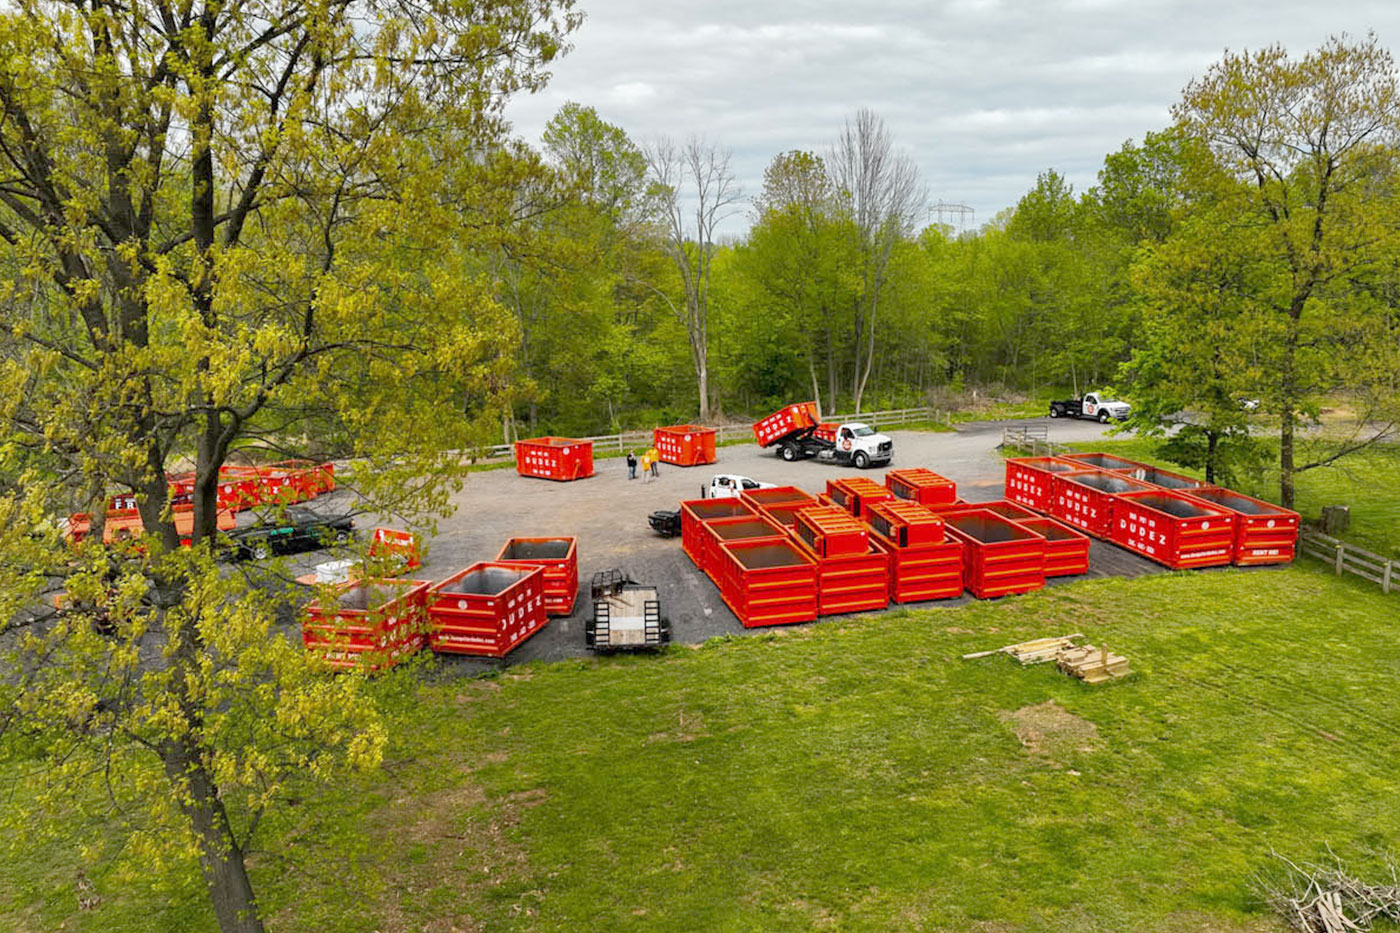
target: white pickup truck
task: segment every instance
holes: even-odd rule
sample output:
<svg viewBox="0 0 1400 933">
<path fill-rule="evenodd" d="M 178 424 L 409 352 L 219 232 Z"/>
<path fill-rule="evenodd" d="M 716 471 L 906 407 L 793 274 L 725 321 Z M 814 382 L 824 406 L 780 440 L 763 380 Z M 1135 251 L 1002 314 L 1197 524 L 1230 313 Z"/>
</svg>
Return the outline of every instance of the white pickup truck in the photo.
<svg viewBox="0 0 1400 933">
<path fill-rule="evenodd" d="M 704 488 L 704 498 L 716 499 L 738 497 L 742 491 L 766 488 L 773 488 L 775 484 L 757 481 L 745 476 L 733 474 L 716 474 L 712 478 L 708 486 Z"/>
<path fill-rule="evenodd" d="M 1080 398 L 1051 401 L 1049 413 L 1050 418 L 1066 417 L 1094 419 L 1106 424 L 1109 420 L 1125 420 L 1131 413 L 1131 407 L 1128 403 L 1108 397 L 1100 393 L 1091 392 Z"/>
</svg>

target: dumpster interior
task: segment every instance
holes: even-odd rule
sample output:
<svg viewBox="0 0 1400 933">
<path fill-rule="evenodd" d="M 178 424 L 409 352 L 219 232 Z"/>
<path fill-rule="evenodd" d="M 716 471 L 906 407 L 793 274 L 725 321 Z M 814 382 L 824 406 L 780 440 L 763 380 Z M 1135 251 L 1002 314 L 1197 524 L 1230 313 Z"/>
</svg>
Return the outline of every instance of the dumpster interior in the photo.
<svg viewBox="0 0 1400 933">
<path fill-rule="evenodd" d="M 698 519 L 703 519 L 752 514 L 749 508 L 736 499 L 710 499 L 690 502 L 688 507 Z"/>
<path fill-rule="evenodd" d="M 713 525 L 709 526 L 713 533 L 723 540 L 738 540 L 750 538 L 775 536 L 782 533 L 770 524 L 759 519 L 752 519 L 746 521 Z"/>
<path fill-rule="evenodd" d="M 1209 509 L 1191 503 L 1179 498 L 1162 495 L 1133 496 L 1131 503 L 1136 504 L 1182 518 L 1210 517 L 1216 513 Z"/>
<path fill-rule="evenodd" d="M 1162 472 L 1154 468 L 1136 469 L 1129 474 L 1132 478 L 1159 486 L 1175 489 L 1193 489 L 1200 486 L 1202 482 L 1190 478 Z"/>
<path fill-rule="evenodd" d="M 1066 540 L 1081 539 L 1082 535 L 1064 527 L 1058 523 L 1047 519 L 1029 519 L 1021 522 L 1023 526 L 1050 540 Z"/>
<path fill-rule="evenodd" d="M 357 585 L 340 593 L 337 599 L 337 608 L 344 610 L 368 611 L 379 608 L 397 598 L 410 588 L 402 584 L 389 584 L 365 584 Z"/>
<path fill-rule="evenodd" d="M 1227 490 L 1221 489 L 1203 490 L 1193 489 L 1190 494 L 1195 497 L 1203 499 L 1239 513 L 1253 515 L 1269 515 L 1282 514 L 1281 510 L 1273 506 L 1255 501 L 1249 498 Z"/>
<path fill-rule="evenodd" d="M 736 550 L 732 552 L 736 560 L 745 568 L 750 570 L 794 566 L 801 566 L 807 563 L 789 544 L 770 544 Z"/>
<path fill-rule="evenodd" d="M 1123 469 L 1137 467 L 1137 463 L 1109 454 L 1096 453 L 1073 457 L 1078 462 L 1088 464 L 1101 469 Z"/>
<path fill-rule="evenodd" d="M 1109 493 L 1120 493 L 1136 491 L 1143 488 L 1139 484 L 1118 476 L 1101 474 L 1091 474 L 1083 476 L 1075 476 L 1071 478 L 1074 482 L 1091 487 Z"/>
<path fill-rule="evenodd" d="M 515 570 L 497 567 L 485 567 L 471 570 L 455 580 L 444 584 L 437 592 L 442 593 L 481 595 L 497 595 L 518 582 L 529 573 L 539 571 L 523 570 Z"/>
<path fill-rule="evenodd" d="M 520 539 L 510 539 L 499 560 L 555 560 L 567 558 L 572 542 L 566 539 L 544 539 L 540 540 Z"/>
<path fill-rule="evenodd" d="M 963 533 L 984 543 L 995 543 L 1035 538 L 1035 533 L 991 514 L 962 514 L 945 517 L 945 522 Z"/>
</svg>

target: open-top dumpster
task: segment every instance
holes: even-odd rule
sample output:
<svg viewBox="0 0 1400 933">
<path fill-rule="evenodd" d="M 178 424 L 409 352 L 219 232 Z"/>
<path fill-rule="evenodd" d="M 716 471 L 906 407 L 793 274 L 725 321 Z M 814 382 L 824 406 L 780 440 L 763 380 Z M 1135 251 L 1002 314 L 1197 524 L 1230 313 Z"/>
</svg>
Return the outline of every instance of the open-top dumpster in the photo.
<svg viewBox="0 0 1400 933">
<path fill-rule="evenodd" d="M 425 597 L 430 584 L 426 581 L 398 579 L 349 580 L 339 586 L 327 597 L 314 601 L 305 608 L 302 624 L 303 643 L 309 655 L 336 669 L 378 670 L 394 666 L 421 649 L 426 640 Z"/>
<path fill-rule="evenodd" d="M 543 436 L 533 439 L 517 441 L 515 445 L 517 471 L 519 475 L 559 481 L 571 481 L 589 477 L 594 474 L 592 441 L 561 437 Z"/>
<path fill-rule="evenodd" d="M 953 481 L 925 468 L 924 467 L 889 470 L 885 477 L 885 485 L 897 498 L 928 506 L 947 504 L 953 502 L 956 497 L 956 485 Z"/>
<path fill-rule="evenodd" d="M 795 432 L 816 428 L 821 421 L 815 401 L 788 405 L 753 424 L 755 439 L 760 446 L 767 447 L 779 439 Z"/>
<path fill-rule="evenodd" d="M 1232 560 L 1235 535 L 1235 513 L 1182 493 L 1163 489 L 1118 494 L 1111 536 L 1113 542 L 1173 569 L 1184 569 L 1229 564 Z"/>
<path fill-rule="evenodd" d="M 494 562 L 478 562 L 431 586 L 426 595 L 430 647 L 436 652 L 502 658 L 547 623 L 544 590 L 544 567 Z"/>
<path fill-rule="evenodd" d="M 661 461 L 684 467 L 716 463 L 716 429 L 689 424 L 672 426 L 655 428 L 653 432 L 653 443 Z"/>
<path fill-rule="evenodd" d="M 980 598 L 989 598 L 1041 589 L 1045 582 L 1044 569 L 1045 539 L 1033 531 L 989 511 L 975 510 L 947 514 L 943 516 L 948 533 L 962 542 L 964 549 L 964 579 L 967 589 Z"/>
<path fill-rule="evenodd" d="M 1056 474 L 1082 471 L 1087 468 L 1081 463 L 1053 457 L 1008 458 L 1005 462 L 1005 498 L 1023 504 L 1037 511 L 1044 512 L 1049 511 L 1054 489 L 1053 479 Z"/>
<path fill-rule="evenodd" d="M 704 534 L 701 524 L 705 519 L 753 515 L 755 510 L 741 498 L 724 498 L 720 499 L 706 499 L 684 500 L 680 504 L 682 546 L 687 555 L 697 567 L 703 567 L 704 551 Z"/>
<path fill-rule="evenodd" d="M 496 558 L 499 563 L 539 566 L 544 569 L 543 587 L 546 613 L 552 616 L 568 616 L 572 611 L 578 594 L 578 571 L 577 538 L 562 536 L 550 537 L 514 537 L 507 540 Z"/>
<path fill-rule="evenodd" d="M 753 627 L 814 621 L 818 613 L 817 568 L 815 560 L 803 553 L 799 546 L 789 540 L 773 541 L 761 539 L 757 540 L 723 542 L 720 547 L 724 567 L 720 589 L 725 602 L 745 627 Z"/>
<path fill-rule="evenodd" d="M 869 507 L 875 503 L 892 500 L 895 496 L 890 489 L 877 483 L 867 477 L 855 477 L 828 480 L 826 494 L 837 505 L 857 518 L 864 519 L 868 512 Z"/>
<path fill-rule="evenodd" d="M 1148 464 L 1104 452 L 1084 452 L 1057 455 L 1057 459 L 1061 459 L 1083 464 L 1087 468 L 1114 471 L 1128 471 L 1151 466 Z"/>
<path fill-rule="evenodd" d="M 701 522 L 702 533 L 701 558 L 696 564 L 719 586 L 723 569 L 723 556 L 720 552 L 720 543 L 728 541 L 759 539 L 770 540 L 786 540 L 786 533 L 780 525 L 760 513 L 737 516 L 706 519 Z"/>
<path fill-rule="evenodd" d="M 1046 577 L 1084 574 L 1088 572 L 1091 538 L 1054 519 L 1045 517 L 1017 520 L 1018 524 L 1033 531 L 1046 539 L 1043 571 Z"/>
<path fill-rule="evenodd" d="M 1088 470 L 1083 472 L 1054 474 L 1054 494 L 1049 509 L 1052 516 L 1098 537 L 1109 538 L 1116 495 L 1123 493 L 1160 491 L 1160 489 L 1132 479 L 1123 474 L 1102 470 Z"/>
<path fill-rule="evenodd" d="M 1300 521 L 1300 513 L 1219 486 L 1184 490 L 1189 496 L 1235 514 L 1235 531 L 1232 554 L 1232 564 L 1243 566 L 1291 562 L 1295 557 Z"/>
</svg>

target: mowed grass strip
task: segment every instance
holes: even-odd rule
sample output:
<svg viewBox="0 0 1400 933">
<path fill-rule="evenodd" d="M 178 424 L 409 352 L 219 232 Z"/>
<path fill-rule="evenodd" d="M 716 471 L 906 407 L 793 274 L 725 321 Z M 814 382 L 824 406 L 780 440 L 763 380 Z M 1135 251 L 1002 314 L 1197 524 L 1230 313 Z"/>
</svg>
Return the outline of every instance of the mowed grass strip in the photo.
<svg viewBox="0 0 1400 933">
<path fill-rule="evenodd" d="M 1273 850 L 1301 860 L 1325 856 L 1327 845 L 1361 871 L 1375 870 L 1400 830 L 1398 597 L 1306 568 L 1172 574 L 1078 583 L 1023 597 L 952 608 L 859 617 L 641 657 L 520 667 L 481 681 L 435 681 L 431 669 L 380 683 L 396 738 L 384 773 L 289 807 L 261 839 L 256 876 L 275 930 L 582 929 L 878 929 L 1099 931 L 1278 930 L 1251 887 Z M 1076 630 L 1132 659 L 1131 679 L 1090 688 L 1043 665 L 1023 668 L 1003 656 L 963 662 L 960 654 Z M 69 929 L 148 929 L 136 904 L 113 891 L 113 902 L 95 912 L 62 915 Z"/>
</svg>

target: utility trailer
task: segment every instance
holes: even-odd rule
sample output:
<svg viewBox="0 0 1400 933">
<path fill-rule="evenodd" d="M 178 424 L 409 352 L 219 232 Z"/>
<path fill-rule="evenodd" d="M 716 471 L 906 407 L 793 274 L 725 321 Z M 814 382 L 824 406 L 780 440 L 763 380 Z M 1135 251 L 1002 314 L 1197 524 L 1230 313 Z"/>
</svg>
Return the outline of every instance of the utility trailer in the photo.
<svg viewBox="0 0 1400 933">
<path fill-rule="evenodd" d="M 585 624 L 585 644 L 591 650 L 602 653 L 659 649 L 670 641 L 670 622 L 662 616 L 657 588 L 631 581 L 619 568 L 596 572 L 592 580 L 593 615 Z"/>
<path fill-rule="evenodd" d="M 893 455 L 893 441 L 887 436 L 879 433 L 864 423 L 854 422 L 838 424 L 820 422 L 815 401 L 786 406 L 752 425 L 756 440 L 764 448 L 775 448 L 779 457 L 788 462 L 806 459 L 824 459 L 861 468 L 889 464 Z"/>
</svg>

